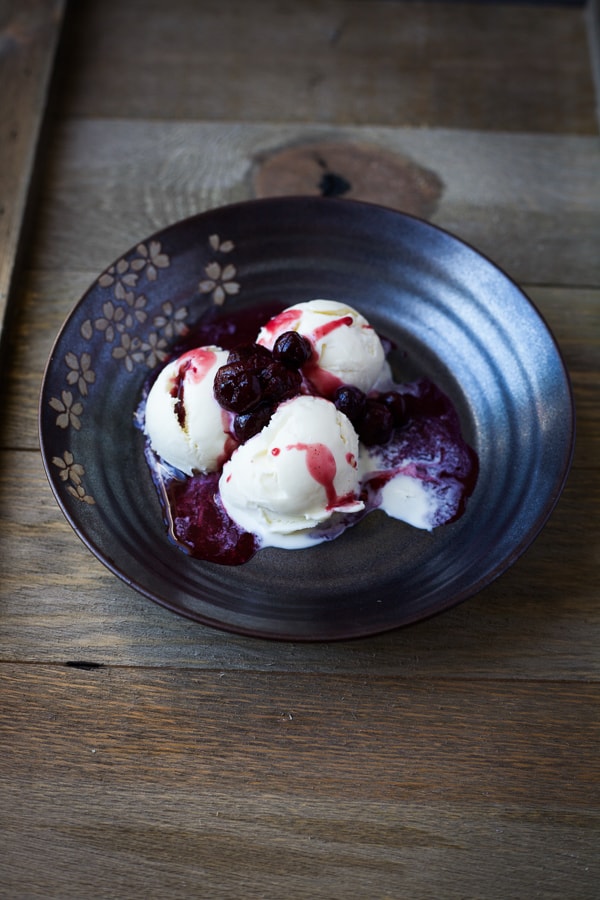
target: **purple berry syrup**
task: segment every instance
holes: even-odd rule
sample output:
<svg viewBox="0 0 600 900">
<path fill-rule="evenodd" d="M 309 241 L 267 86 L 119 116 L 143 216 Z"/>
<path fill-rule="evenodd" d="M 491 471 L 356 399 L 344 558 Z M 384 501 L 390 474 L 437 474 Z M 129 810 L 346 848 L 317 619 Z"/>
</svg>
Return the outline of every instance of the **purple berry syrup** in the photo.
<svg viewBox="0 0 600 900">
<path fill-rule="evenodd" d="M 434 496 L 436 510 L 432 528 L 454 521 L 464 513 L 468 498 L 473 492 L 478 477 L 478 461 L 476 453 L 462 438 L 458 416 L 449 398 L 429 380 L 425 379 L 405 385 L 395 385 L 403 411 L 402 425 L 393 428 L 390 438 L 384 443 L 368 447 L 371 470 L 363 481 L 361 496 L 366 508 L 358 513 L 340 514 L 315 531 L 315 543 L 335 538 L 370 512 L 382 506 L 382 490 L 397 474 L 419 479 Z M 230 517 L 222 504 L 218 487 L 220 472 L 185 476 L 159 459 L 147 443 L 145 455 L 163 510 L 164 519 L 171 539 L 183 550 L 195 558 L 224 565 L 241 565 L 250 560 L 261 547 L 258 537 L 240 528 Z M 230 350 L 253 342 L 264 323 L 281 312 L 281 306 L 273 306 L 242 312 L 230 317 L 204 321 L 173 350 L 171 360 L 194 348 L 215 345 Z M 317 482 L 329 483 L 335 474 L 322 471 L 322 462 L 307 450 L 307 464 L 315 469 Z M 143 431 L 145 398 L 136 414 L 136 423 Z M 157 375 L 155 371 L 145 386 L 144 399 Z M 379 397 L 376 405 L 390 401 L 388 394 Z M 232 437 L 231 445 L 234 449 L 238 442 Z M 182 403 L 178 416 L 184 415 Z M 383 337 L 384 346 L 391 346 Z"/>
<path fill-rule="evenodd" d="M 410 390 L 403 394 L 407 409 L 407 420 L 404 426 L 395 430 L 391 440 L 380 446 L 371 448 L 372 457 L 378 464 L 364 483 L 367 494 L 367 507 L 376 508 L 381 504 L 380 493 L 382 488 L 397 475 L 404 475 L 421 480 L 434 499 L 436 509 L 431 525 L 435 527 L 457 520 L 465 511 L 467 500 L 474 490 L 478 475 L 478 459 L 476 453 L 462 438 L 458 416 L 449 398 L 429 380 L 422 380 L 406 386 Z"/>
</svg>

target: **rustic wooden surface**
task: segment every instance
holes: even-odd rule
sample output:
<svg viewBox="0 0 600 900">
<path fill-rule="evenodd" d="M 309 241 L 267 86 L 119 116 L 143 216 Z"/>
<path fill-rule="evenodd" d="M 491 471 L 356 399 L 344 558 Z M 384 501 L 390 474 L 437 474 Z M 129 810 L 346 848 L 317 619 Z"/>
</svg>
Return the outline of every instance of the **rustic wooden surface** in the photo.
<svg viewBox="0 0 600 900">
<path fill-rule="evenodd" d="M 0 435 L 0 898 L 281 898 L 594 898 L 598 897 L 600 610 L 599 600 L 600 458 L 600 150 L 585 11 L 581 7 L 344 0 L 293 2 L 90 0 L 69 10 L 56 80 L 57 102 L 42 157 L 41 184 L 10 336 Z M 320 191 L 315 146 L 360 199 L 379 199 L 388 179 L 392 205 L 412 209 L 468 240 L 504 267 L 535 301 L 561 346 L 573 382 L 579 432 L 572 474 L 550 522 L 528 552 L 497 582 L 453 611 L 408 629 L 360 641 L 309 645 L 274 643 L 221 633 L 173 616 L 115 579 L 80 543 L 62 516 L 47 485 L 38 451 L 37 402 L 44 365 L 62 321 L 93 279 L 123 251 L 166 223 L 222 203 L 280 191 L 290 183 L 303 194 Z M 12 4 L 33 22 L 50 3 Z M 14 115 L 27 116 L 29 101 L 18 95 Z M 43 76 L 45 61 L 32 47 L 31 63 Z M 14 177 L 30 178 L 26 155 Z"/>
<path fill-rule="evenodd" d="M 9 312 L 20 260 L 22 243 L 26 239 L 27 213 L 34 187 L 38 149 L 44 122 L 55 55 L 64 15 L 65 0 L 54 0 L 44 3 L 34 0 L 16 3 L 11 0 L 0 0 L 0 82 L 2 97 L 0 101 L 1 118 L 0 133 L 0 347 L 3 346 L 4 324 Z"/>
</svg>

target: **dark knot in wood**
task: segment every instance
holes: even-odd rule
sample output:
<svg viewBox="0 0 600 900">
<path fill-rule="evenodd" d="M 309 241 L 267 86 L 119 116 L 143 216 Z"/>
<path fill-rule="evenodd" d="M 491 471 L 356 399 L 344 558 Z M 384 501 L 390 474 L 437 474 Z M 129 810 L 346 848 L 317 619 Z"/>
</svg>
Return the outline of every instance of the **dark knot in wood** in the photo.
<svg viewBox="0 0 600 900">
<path fill-rule="evenodd" d="M 252 178 L 256 197 L 307 195 L 356 199 L 388 206 L 424 218 L 429 218 L 435 213 L 444 187 L 443 182 L 437 174 L 405 156 L 375 145 L 350 141 L 311 142 L 279 148 L 256 159 Z"/>
</svg>

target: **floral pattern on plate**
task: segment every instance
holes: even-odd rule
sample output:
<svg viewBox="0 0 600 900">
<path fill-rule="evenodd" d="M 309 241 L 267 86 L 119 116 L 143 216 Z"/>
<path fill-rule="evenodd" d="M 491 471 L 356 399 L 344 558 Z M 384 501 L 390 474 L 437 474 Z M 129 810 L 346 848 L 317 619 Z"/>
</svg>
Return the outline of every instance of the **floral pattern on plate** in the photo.
<svg viewBox="0 0 600 900">
<path fill-rule="evenodd" d="M 102 289 L 103 299 L 96 315 L 86 319 L 80 326 L 80 334 L 89 348 L 78 354 L 70 350 L 65 355 L 65 385 L 58 395 L 49 398 L 48 404 L 56 413 L 55 425 L 59 429 L 80 431 L 85 420 L 85 403 L 97 380 L 94 364 L 94 351 L 99 341 L 111 346 L 111 356 L 130 373 L 140 364 L 152 370 L 168 357 L 170 343 L 187 332 L 188 306 L 175 306 L 171 300 L 165 300 L 158 311 L 150 313 L 146 292 L 171 265 L 171 260 L 157 239 L 138 244 L 130 256 L 122 257 L 99 276 L 97 286 Z M 222 240 L 218 234 L 210 234 L 208 244 L 214 256 L 204 267 L 205 278 L 198 285 L 199 294 L 210 295 L 214 306 L 221 306 L 227 297 L 235 295 L 240 291 L 236 268 L 232 263 L 223 264 L 221 257 L 235 249 L 232 240 Z M 70 494 L 84 503 L 94 506 L 95 500 L 84 488 L 85 468 L 67 448 L 60 456 L 53 456 L 52 462 Z"/>
</svg>

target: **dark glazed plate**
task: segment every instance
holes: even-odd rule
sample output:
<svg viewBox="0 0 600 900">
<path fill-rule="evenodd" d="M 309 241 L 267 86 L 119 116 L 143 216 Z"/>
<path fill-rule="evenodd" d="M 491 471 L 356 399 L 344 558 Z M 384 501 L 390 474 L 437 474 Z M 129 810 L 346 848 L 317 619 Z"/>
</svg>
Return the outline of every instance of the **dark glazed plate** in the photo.
<svg viewBox="0 0 600 900">
<path fill-rule="evenodd" d="M 47 367 L 40 402 L 41 449 L 48 478 L 66 518 L 86 545 L 111 571 L 147 597 L 177 613 L 209 625 L 244 634 L 287 640 L 334 640 L 374 634 L 423 619 L 457 604 L 483 588 L 510 566 L 535 538 L 558 500 L 570 466 L 574 436 L 574 413 L 569 379 L 553 337 L 530 301 L 504 273 L 470 247 L 433 225 L 388 209 L 348 200 L 301 197 L 258 200 L 216 209 L 170 226 L 129 251 L 97 279 L 72 312 L 57 339 Z M 262 550 L 245 566 L 225 567 L 189 558 L 166 535 L 159 503 L 143 457 L 142 437 L 132 421 L 148 371 L 160 364 L 185 327 L 192 327 L 207 315 L 218 316 L 277 302 L 285 305 L 318 297 L 344 300 L 359 309 L 379 331 L 396 342 L 393 363 L 397 380 L 428 376 L 450 395 L 460 413 L 464 435 L 480 456 L 480 476 L 463 518 L 427 534 L 375 512 L 335 541 L 302 551 Z"/>
</svg>

